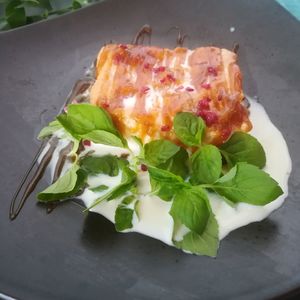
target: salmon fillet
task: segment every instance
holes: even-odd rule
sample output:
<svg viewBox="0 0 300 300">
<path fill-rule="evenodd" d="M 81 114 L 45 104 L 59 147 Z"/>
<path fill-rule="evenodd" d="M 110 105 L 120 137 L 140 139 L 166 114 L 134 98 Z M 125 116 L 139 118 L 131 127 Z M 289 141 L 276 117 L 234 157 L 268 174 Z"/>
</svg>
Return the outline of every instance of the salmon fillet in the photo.
<svg viewBox="0 0 300 300">
<path fill-rule="evenodd" d="M 109 44 L 103 47 L 99 52 L 96 65 L 96 80 L 91 89 L 90 100 L 92 104 L 105 108 L 111 115 L 118 129 L 126 136 L 138 136 L 145 142 L 155 139 L 162 138 L 168 139 L 178 143 L 172 127 L 173 119 L 177 112 L 191 112 L 203 118 L 207 127 L 204 142 L 218 145 L 227 140 L 234 131 L 248 131 L 253 127 L 248 117 L 249 113 L 243 102 L 244 96 L 242 89 L 242 76 L 237 63 L 237 55 L 229 50 L 212 47 L 203 47 L 192 50 L 185 48 L 177 48 L 173 50 L 150 46 Z"/>
</svg>

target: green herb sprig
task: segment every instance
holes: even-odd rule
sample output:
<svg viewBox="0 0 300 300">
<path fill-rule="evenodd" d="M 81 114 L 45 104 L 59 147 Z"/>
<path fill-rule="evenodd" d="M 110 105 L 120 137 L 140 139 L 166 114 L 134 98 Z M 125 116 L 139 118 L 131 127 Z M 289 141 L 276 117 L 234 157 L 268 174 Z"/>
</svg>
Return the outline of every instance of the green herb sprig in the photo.
<svg viewBox="0 0 300 300">
<path fill-rule="evenodd" d="M 207 192 L 213 192 L 221 196 L 228 204 L 233 206 L 241 202 L 260 206 L 265 205 L 273 201 L 283 193 L 277 182 L 261 169 L 266 165 L 266 156 L 263 148 L 256 138 L 246 133 L 236 132 L 220 147 L 204 144 L 202 140 L 205 130 L 205 124 L 203 120 L 191 113 L 185 112 L 176 114 L 174 121 L 174 131 L 178 139 L 189 149 L 193 147 L 194 153 L 167 140 L 154 140 L 144 145 L 140 139 L 134 138 L 140 148 L 140 155 L 134 158 L 134 167 L 125 159 L 110 155 L 100 157 L 88 156 L 79 158 L 68 171 L 53 184 L 38 195 L 39 201 L 43 202 L 65 200 L 80 193 L 87 184 L 87 177 L 91 175 L 104 174 L 110 176 L 117 176 L 121 171 L 121 180 L 119 184 L 112 188 L 107 187 L 104 181 L 101 185 L 88 189 L 102 194 L 87 210 L 92 208 L 104 201 L 109 201 L 122 198 L 115 212 L 115 225 L 117 232 L 132 228 L 134 214 L 139 218 L 139 202 L 137 191 L 137 173 L 136 164 L 146 164 L 149 173 L 152 192 L 163 200 L 171 203 L 170 214 L 174 220 L 173 237 L 173 242 L 176 247 L 200 255 L 216 256 L 219 245 L 219 235 L 218 224 L 210 205 Z M 67 109 L 67 113 L 61 115 L 41 131 L 39 138 L 45 138 L 62 129 L 79 144 L 82 139 L 88 139 L 94 142 L 113 146 L 126 147 L 126 141 L 117 130 L 107 112 L 103 109 L 87 104 L 70 104 Z M 187 233 L 182 235 L 182 229 Z"/>
<path fill-rule="evenodd" d="M 203 120 L 190 113 L 186 112 L 177 114 L 174 119 L 174 130 L 178 139 L 187 146 L 191 146 L 199 148 L 193 154 L 187 157 L 188 162 L 177 164 L 176 173 L 165 161 L 172 161 L 179 150 L 175 151 L 175 145 L 168 144 L 167 148 L 160 146 L 163 141 L 152 141 L 145 145 L 145 149 L 151 148 L 151 155 L 145 155 L 145 161 L 148 165 L 152 191 L 163 200 L 172 202 L 170 213 L 174 221 L 173 241 L 176 246 L 184 250 L 194 253 L 212 256 L 216 255 L 219 243 L 218 234 L 218 225 L 209 203 L 206 190 L 217 193 L 228 203 L 232 205 L 242 202 L 254 205 L 266 205 L 280 196 L 283 192 L 278 183 L 262 170 L 266 162 L 266 157 L 262 146 L 254 137 L 246 133 L 240 132 L 234 133 L 228 141 L 218 148 L 213 145 L 202 144 L 202 139 L 205 128 Z M 179 241 L 176 237 L 176 231 L 183 225 L 190 230 Z M 187 174 L 185 167 L 188 167 L 188 175 L 183 176 L 180 174 Z M 174 154 L 169 150 L 174 148 Z M 160 161 L 162 157 L 164 161 Z"/>
</svg>

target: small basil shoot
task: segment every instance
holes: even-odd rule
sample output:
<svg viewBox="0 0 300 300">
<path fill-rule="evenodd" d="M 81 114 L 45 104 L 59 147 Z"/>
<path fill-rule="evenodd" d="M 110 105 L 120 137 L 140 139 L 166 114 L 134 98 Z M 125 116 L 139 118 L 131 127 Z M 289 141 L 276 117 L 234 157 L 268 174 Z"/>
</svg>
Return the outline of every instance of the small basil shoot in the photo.
<svg viewBox="0 0 300 300">
<path fill-rule="evenodd" d="M 260 168 L 264 167 L 266 163 L 266 157 L 265 152 L 262 146 L 257 139 L 249 134 L 242 132 L 235 132 L 230 138 L 229 140 L 220 146 L 220 150 L 230 167 L 234 166 L 237 162 L 246 162 L 250 164 L 254 165 Z"/>
<path fill-rule="evenodd" d="M 108 155 L 100 157 L 90 156 L 83 157 L 79 162 L 81 168 L 91 175 L 101 174 L 105 174 L 111 176 L 117 176 L 119 173 L 119 158 L 115 156 L 109 155 Z"/>
<path fill-rule="evenodd" d="M 116 210 L 115 213 L 115 226 L 116 230 L 120 232 L 124 230 L 132 228 L 132 221 L 134 210 L 122 205 L 119 205 Z"/>
<path fill-rule="evenodd" d="M 179 112 L 181 113 L 177 113 L 174 119 L 174 130 L 177 137 L 181 142 L 188 146 L 199 146 L 201 143 L 202 138 L 205 128 L 205 124 L 202 118 L 198 117 L 191 113 L 187 112 Z"/>
<path fill-rule="evenodd" d="M 188 153 L 184 148 L 180 147 L 180 149 L 175 155 L 170 158 L 164 163 L 158 165 L 158 168 L 167 170 L 176 175 L 180 176 L 184 179 L 188 178 L 189 172 L 189 157 Z"/>
<path fill-rule="evenodd" d="M 58 122 L 63 126 L 66 131 L 70 133 L 73 137 L 79 140 L 83 138 L 89 137 L 97 141 L 105 142 L 107 145 L 110 141 L 119 146 L 121 145 L 120 141 L 122 138 L 117 130 L 114 125 L 112 120 L 110 116 L 104 109 L 88 104 L 69 104 L 66 114 L 62 114 L 57 117 Z M 110 135 L 103 132 L 104 131 L 111 134 Z M 118 141 L 116 138 L 120 138 Z M 113 136 L 113 135 L 117 137 L 115 138 Z"/>
<path fill-rule="evenodd" d="M 212 183 L 216 181 L 220 177 L 222 169 L 222 158 L 220 152 L 216 146 L 210 145 L 205 145 L 195 152 L 191 157 L 191 178 L 190 180 L 193 185 L 197 185 L 203 183 Z"/>
<path fill-rule="evenodd" d="M 248 203 L 254 205 L 265 205 L 271 202 L 284 193 L 276 181 L 270 177 L 270 175 L 261 170 L 256 166 L 245 163 L 237 163 L 237 165 L 215 183 L 210 186 L 216 192 L 230 201 L 234 203 L 243 202 Z"/>
<path fill-rule="evenodd" d="M 90 186 L 89 189 L 90 190 L 94 192 L 101 192 L 106 190 L 110 188 L 109 187 L 105 185 L 100 185 L 98 186 L 92 188 Z"/>
<path fill-rule="evenodd" d="M 178 248 L 199 255 L 205 255 L 215 257 L 217 253 L 219 246 L 219 239 L 218 224 L 216 219 L 212 212 L 211 213 L 206 226 L 201 235 L 193 231 L 191 231 L 184 235 L 183 239 L 180 241 L 173 240 L 174 245 Z"/>
<path fill-rule="evenodd" d="M 203 189 L 199 188 L 183 188 L 177 192 L 174 198 L 170 212 L 170 213 L 174 220 L 178 220 L 187 227 L 198 234 L 201 235 L 206 227 L 209 218 L 210 212 L 207 195 Z"/>
<path fill-rule="evenodd" d="M 180 147 L 167 140 L 159 139 L 161 140 L 158 140 L 152 141 L 144 145 L 144 153 L 145 159 L 147 163 L 153 166 L 156 166 L 165 162 L 176 154 L 180 149 Z"/>
<path fill-rule="evenodd" d="M 113 146 L 118 147 L 124 147 L 124 145 L 122 141 L 119 137 L 112 133 L 107 131 L 101 130 L 94 130 L 81 136 L 82 139 L 86 139 L 91 141 L 95 143 Z"/>
<path fill-rule="evenodd" d="M 46 202 L 57 201 L 69 198 L 79 193 L 84 186 L 86 182 L 86 174 L 83 170 L 79 169 L 78 165 L 74 164 L 68 171 L 55 182 L 43 191 L 39 193 L 37 197 L 40 202 Z"/>
<path fill-rule="evenodd" d="M 115 199 L 123 195 L 127 192 L 131 190 L 136 184 L 136 173 L 130 169 L 127 165 L 123 164 L 121 165 L 122 169 L 122 178 L 120 184 L 116 186 L 107 193 L 95 200 L 93 204 L 85 210 L 88 210 L 94 207 L 103 201 L 107 200 L 108 201 Z"/>
<path fill-rule="evenodd" d="M 183 188 L 189 186 L 182 178 L 182 177 L 176 175 L 166 170 L 164 170 L 154 167 L 149 167 L 148 169 L 150 177 L 150 181 L 152 189 L 152 191 L 158 195 L 162 200 L 167 201 L 171 201 L 176 193 L 176 191 L 178 191 Z"/>
</svg>

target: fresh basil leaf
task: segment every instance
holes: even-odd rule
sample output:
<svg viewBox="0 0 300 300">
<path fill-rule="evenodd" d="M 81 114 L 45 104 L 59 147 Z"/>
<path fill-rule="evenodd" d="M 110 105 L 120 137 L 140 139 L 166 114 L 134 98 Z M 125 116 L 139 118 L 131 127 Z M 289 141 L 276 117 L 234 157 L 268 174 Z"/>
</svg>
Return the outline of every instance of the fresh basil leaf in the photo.
<svg viewBox="0 0 300 300">
<path fill-rule="evenodd" d="M 135 199 L 135 196 L 134 195 L 130 195 L 128 196 L 127 196 L 122 199 L 122 204 L 127 205 L 131 204 Z"/>
<path fill-rule="evenodd" d="M 5 6 L 5 12 L 6 16 L 7 16 L 13 13 L 16 8 L 18 8 L 18 6 L 22 5 L 22 1 L 20 0 L 10 0 L 9 2 L 8 0 Z"/>
<path fill-rule="evenodd" d="M 30 6 L 34 6 L 35 7 L 39 5 L 41 3 L 37 0 L 26 0 L 24 1 L 23 2 L 23 3 Z"/>
<path fill-rule="evenodd" d="M 205 145 L 199 149 L 192 155 L 191 160 L 192 169 L 190 181 L 193 185 L 197 185 L 203 183 L 212 183 L 216 181 L 220 177 L 222 169 L 222 158 L 220 152 L 216 146 L 210 145 Z"/>
<path fill-rule="evenodd" d="M 122 169 L 122 177 L 121 184 L 112 190 L 110 195 L 107 199 L 108 201 L 111 200 L 115 199 L 122 195 L 123 195 L 128 191 L 135 185 L 136 179 L 136 173 L 128 167 L 126 166 L 125 165 Z"/>
<path fill-rule="evenodd" d="M 45 202 L 61 200 L 65 199 L 78 194 L 80 190 L 84 187 L 86 180 L 86 174 L 83 170 L 79 169 L 79 166 L 75 164 L 61 177 L 58 180 L 43 191 L 39 193 L 37 197 L 40 202 Z"/>
<path fill-rule="evenodd" d="M 75 0 L 73 0 L 72 5 L 73 9 L 78 9 L 82 7 L 81 3 L 79 1 Z"/>
<path fill-rule="evenodd" d="M 151 180 L 151 185 L 153 190 L 158 197 L 165 201 L 171 201 L 174 197 L 175 193 L 181 189 L 182 189 L 183 186 L 181 184 L 177 184 L 169 185 L 164 183 L 160 184 L 157 182 L 153 183 L 153 180 Z"/>
<path fill-rule="evenodd" d="M 284 193 L 276 181 L 270 177 L 270 175 L 261 170 L 257 167 L 246 163 L 237 163 L 235 167 L 230 170 L 226 175 L 222 177 L 214 184 L 210 185 L 214 190 L 216 192 L 230 201 L 234 203 L 243 202 L 248 203 L 254 205 L 265 205 L 271 202 Z"/>
<path fill-rule="evenodd" d="M 92 188 L 90 188 L 88 189 L 94 192 L 100 192 L 108 189 L 109 187 L 105 185 L 99 185 L 99 186 Z"/>
<path fill-rule="evenodd" d="M 89 174 L 93 175 L 94 174 L 105 174 L 111 176 L 117 176 L 119 173 L 119 159 L 115 156 L 110 155 L 106 155 L 106 156 L 99 157 L 91 156 L 87 156 L 81 159 L 79 163 L 80 163 L 81 168 L 84 170 Z"/>
<path fill-rule="evenodd" d="M 140 201 L 136 200 L 136 199 L 135 195 L 130 195 L 123 198 L 121 204 L 119 204 L 115 213 L 115 226 L 117 231 L 122 231 L 126 229 L 132 228 L 132 221 L 134 211 L 136 213 L 138 218 L 139 218 L 138 213 L 138 202 Z M 134 209 L 133 209 L 126 207 L 134 202 L 135 200 Z"/>
<path fill-rule="evenodd" d="M 176 175 L 180 176 L 184 179 L 188 178 L 189 172 L 189 157 L 188 153 L 184 148 L 180 147 L 180 150 L 172 157 L 164 163 L 159 165 L 158 168 L 167 170 Z"/>
<path fill-rule="evenodd" d="M 216 219 L 212 212 L 211 213 L 205 229 L 201 235 L 197 234 L 197 233 L 192 231 L 186 234 L 181 241 L 177 241 L 173 240 L 174 245 L 178 248 L 198 255 L 205 255 L 209 256 L 214 257 L 216 256 L 219 245 L 218 228 L 218 224 Z"/>
<path fill-rule="evenodd" d="M 144 148 L 145 160 L 146 160 L 148 164 L 155 166 L 164 163 L 170 158 L 176 154 L 180 149 L 181 148 L 167 140 L 159 139 L 161 140 L 158 140 L 152 141 L 146 144 Z"/>
<path fill-rule="evenodd" d="M 115 226 L 116 230 L 120 232 L 121 231 L 132 228 L 132 221 L 134 210 L 126 207 L 121 204 L 121 205 L 118 206 L 115 212 Z"/>
<path fill-rule="evenodd" d="M 9 28 L 8 22 L 7 22 L 6 18 L 2 17 L 1 19 L 0 17 L 0 30 L 5 30 Z"/>
<path fill-rule="evenodd" d="M 57 131 L 62 128 L 61 124 L 56 120 L 55 120 L 51 122 L 45 127 L 41 130 L 38 136 L 38 139 L 44 139 L 46 137 L 53 135 L 53 133 Z"/>
<path fill-rule="evenodd" d="M 83 135 L 91 131 L 95 130 L 95 127 L 88 120 L 86 124 L 78 119 L 77 121 L 75 117 L 71 117 L 66 114 L 62 114 L 58 116 L 57 115 L 56 119 L 64 128 L 67 132 L 68 132 L 75 138 L 79 140 L 81 139 L 81 135 Z"/>
<path fill-rule="evenodd" d="M 228 141 L 219 147 L 223 155 L 230 167 L 234 166 L 237 162 L 246 162 L 250 164 L 254 165 L 260 168 L 264 167 L 266 163 L 266 156 L 264 150 L 262 146 L 257 139 L 249 134 L 242 132 L 235 132 Z"/>
<path fill-rule="evenodd" d="M 170 212 L 170 214 L 174 220 L 178 220 L 187 227 L 198 234 L 201 235 L 206 227 L 210 214 L 210 212 L 207 195 L 203 189 L 198 187 L 196 188 L 184 188 L 178 191 L 177 192 L 174 198 Z"/>
<path fill-rule="evenodd" d="M 81 136 L 95 130 L 102 130 L 119 135 L 113 123 L 111 118 L 107 112 L 103 109 L 89 104 L 70 104 L 68 108 L 67 114 L 62 114 L 57 117 L 57 119 L 66 130 L 77 139 L 80 139 Z"/>
<path fill-rule="evenodd" d="M 151 179 L 161 183 L 173 184 L 180 183 L 185 184 L 182 178 L 166 170 L 160 169 L 155 167 L 149 166 L 148 169 L 149 174 Z"/>
<path fill-rule="evenodd" d="M 73 0 L 72 4 L 73 8 L 74 9 L 78 9 L 89 3 L 89 0 Z"/>
<path fill-rule="evenodd" d="M 51 4 L 51 0 L 38 0 L 41 7 L 42 7 L 50 11 L 51 10 L 53 9 Z"/>
<path fill-rule="evenodd" d="M 122 167 L 122 176 L 121 183 L 117 186 L 104 195 L 95 200 L 93 204 L 85 210 L 91 209 L 103 201 L 107 200 L 107 201 L 115 199 L 120 196 L 123 195 L 133 187 L 136 183 L 136 173 L 129 168 L 129 167 L 124 164 Z"/>
<path fill-rule="evenodd" d="M 125 164 L 123 165 L 122 166 L 122 178 L 121 183 L 126 183 L 124 184 L 130 183 L 134 181 L 135 181 L 136 177 L 136 173 L 132 170 Z"/>
<path fill-rule="evenodd" d="M 163 200 L 167 201 L 171 201 L 177 191 L 185 187 L 190 186 L 186 183 L 185 183 L 181 177 L 174 174 L 166 170 L 164 170 L 154 167 L 149 166 L 148 169 L 150 177 L 150 181 L 152 190 L 155 193 Z"/>
<path fill-rule="evenodd" d="M 118 147 L 124 147 L 124 146 L 121 139 L 114 134 L 111 133 L 107 131 L 101 130 L 94 130 L 90 132 L 80 136 L 84 139 L 90 140 L 95 143 L 108 145 Z"/>
<path fill-rule="evenodd" d="M 198 117 L 191 113 L 187 112 L 179 112 L 181 113 L 177 113 L 174 119 L 174 130 L 176 135 L 178 139 L 186 145 L 189 146 L 199 146 L 201 143 L 203 133 L 205 129 L 205 124 L 202 118 Z"/>
<path fill-rule="evenodd" d="M 25 9 L 23 8 L 16 8 L 11 14 L 7 16 L 6 20 L 10 27 L 13 28 L 25 25 L 26 23 L 26 16 Z"/>
</svg>

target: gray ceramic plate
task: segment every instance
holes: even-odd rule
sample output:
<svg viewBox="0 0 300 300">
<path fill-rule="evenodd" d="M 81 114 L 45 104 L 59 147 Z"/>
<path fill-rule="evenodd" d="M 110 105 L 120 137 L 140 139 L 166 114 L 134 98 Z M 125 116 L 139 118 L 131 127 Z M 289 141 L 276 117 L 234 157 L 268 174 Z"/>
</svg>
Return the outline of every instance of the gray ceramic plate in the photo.
<svg viewBox="0 0 300 300">
<path fill-rule="evenodd" d="M 0 34 L 0 127 L 1 149 L 0 268 L 0 292 L 22 299 L 239 299 L 265 299 L 284 294 L 300 286 L 300 222 L 299 189 L 300 175 L 299 145 L 300 120 L 299 116 L 300 90 L 299 80 L 300 70 L 300 24 L 273 1 L 181 1 L 114 0 L 102 3 L 59 18 Z M 74 82 L 83 75 L 85 68 L 90 65 L 101 46 L 111 40 L 124 43 L 131 41 L 138 28 L 145 23 L 153 25 L 152 44 L 173 47 L 176 36 L 175 32 L 166 33 L 170 27 L 177 25 L 190 36 L 186 45 L 190 47 L 210 45 L 231 48 L 234 42 L 240 43 L 240 64 L 244 74 L 244 88 L 247 94 L 259 97 L 274 123 L 281 129 L 287 140 L 293 162 L 293 171 L 290 181 L 290 194 L 284 206 L 265 221 L 247 226 L 232 233 L 223 241 L 217 259 L 187 255 L 160 242 L 138 234 L 120 234 L 115 232 L 113 225 L 100 216 L 92 214 L 84 215 L 79 207 L 70 203 L 61 206 L 50 215 L 46 215 L 45 210 L 36 204 L 35 197 L 31 197 L 20 216 L 13 222 L 8 221 L 8 211 L 10 199 L 38 146 L 35 136 L 43 125 L 57 114 Z"/>
</svg>

